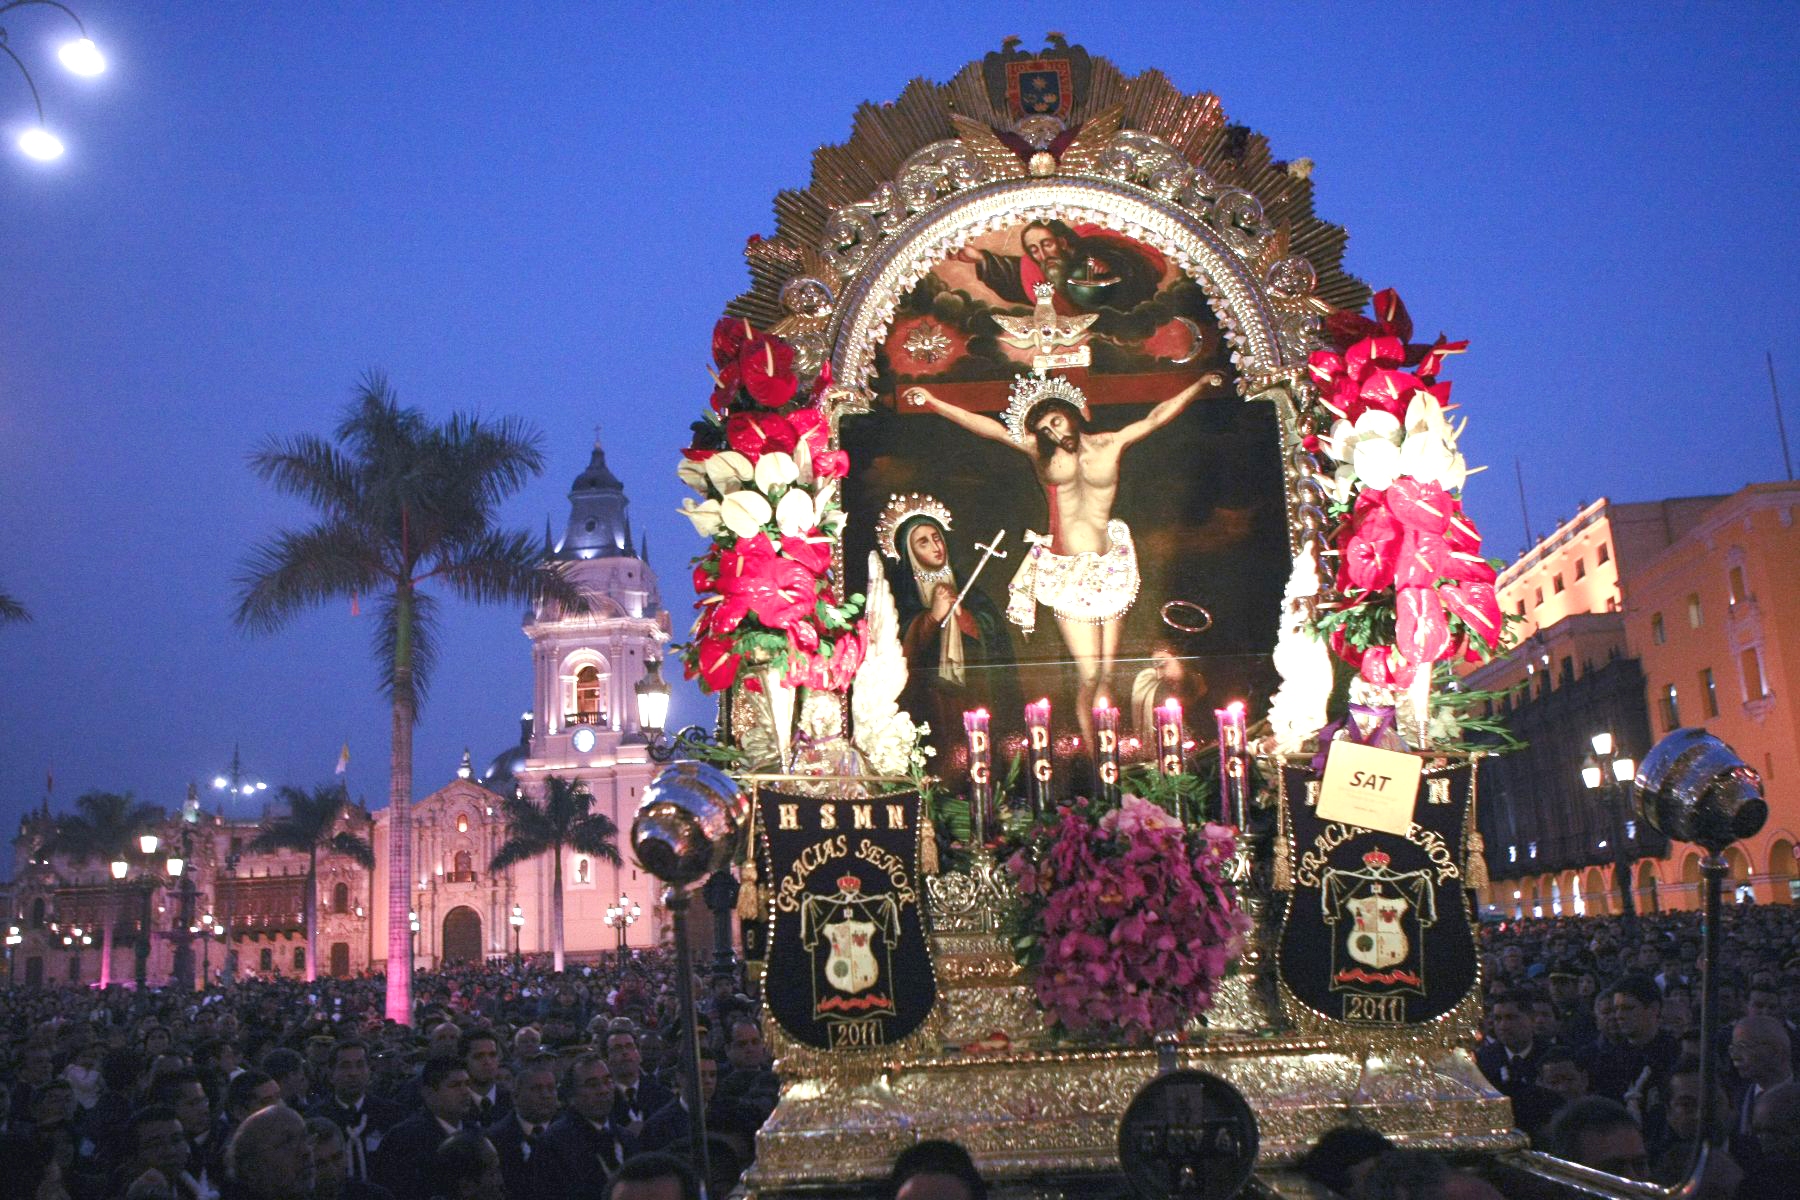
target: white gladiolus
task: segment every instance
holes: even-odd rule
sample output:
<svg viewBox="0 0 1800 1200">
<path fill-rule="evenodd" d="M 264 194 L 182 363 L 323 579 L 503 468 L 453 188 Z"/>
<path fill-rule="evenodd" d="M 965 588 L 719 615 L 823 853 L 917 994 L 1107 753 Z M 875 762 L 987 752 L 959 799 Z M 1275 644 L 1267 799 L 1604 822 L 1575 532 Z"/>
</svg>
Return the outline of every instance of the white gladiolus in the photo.
<svg viewBox="0 0 1800 1200">
<path fill-rule="evenodd" d="M 726 450 L 717 453 L 705 460 L 703 465 L 707 479 L 713 489 L 722 496 L 730 495 L 754 478 L 754 469 L 748 458 L 739 452 Z"/>
<path fill-rule="evenodd" d="M 684 499 L 680 512 L 690 520 L 700 535 L 709 538 L 716 536 L 723 525 L 720 501 L 710 499 L 697 505 L 692 499 Z"/>
<path fill-rule="evenodd" d="M 708 491 L 708 480 L 703 462 L 689 459 L 683 457 L 677 469 L 678 479 L 704 497 Z"/>
<path fill-rule="evenodd" d="M 798 468 L 792 456 L 784 452 L 770 452 L 762 455 L 755 465 L 753 478 L 757 489 L 766 494 L 772 493 L 775 488 L 790 485 L 798 479 Z"/>
<path fill-rule="evenodd" d="M 725 497 L 720 506 L 722 522 L 726 528 L 739 537 L 752 537 L 773 518 L 773 509 L 768 500 L 757 492 L 741 489 Z"/>
<path fill-rule="evenodd" d="M 806 532 L 817 523 L 812 495 L 800 488 L 793 488 L 788 490 L 775 507 L 775 519 L 783 536 L 792 536 Z"/>
</svg>

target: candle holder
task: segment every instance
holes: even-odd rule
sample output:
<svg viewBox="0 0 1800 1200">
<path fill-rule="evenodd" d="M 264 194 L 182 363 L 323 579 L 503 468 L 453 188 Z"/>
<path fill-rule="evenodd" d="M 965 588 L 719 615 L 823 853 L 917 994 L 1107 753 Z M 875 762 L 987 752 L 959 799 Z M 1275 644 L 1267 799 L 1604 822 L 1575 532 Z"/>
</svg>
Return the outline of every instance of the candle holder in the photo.
<svg viewBox="0 0 1800 1200">
<path fill-rule="evenodd" d="M 1095 705 L 1093 712 L 1096 746 L 1096 762 L 1101 797 L 1109 806 L 1118 804 L 1121 796 L 1118 728 L 1119 709 L 1109 704 Z"/>
<path fill-rule="evenodd" d="M 1051 809 L 1050 787 L 1052 778 L 1052 767 L 1050 753 L 1050 702 L 1045 698 L 1025 705 L 1029 778 L 1028 790 L 1029 801 L 1034 819 L 1040 818 Z"/>
</svg>

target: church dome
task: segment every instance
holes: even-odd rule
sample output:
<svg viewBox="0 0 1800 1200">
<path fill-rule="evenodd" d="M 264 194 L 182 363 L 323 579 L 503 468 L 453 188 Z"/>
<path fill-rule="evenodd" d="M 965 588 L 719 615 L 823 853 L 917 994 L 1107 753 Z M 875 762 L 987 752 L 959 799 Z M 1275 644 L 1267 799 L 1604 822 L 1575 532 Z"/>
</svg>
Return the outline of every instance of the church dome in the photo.
<svg viewBox="0 0 1800 1200">
<path fill-rule="evenodd" d="M 552 557 L 561 560 L 581 560 L 634 556 L 627 503 L 622 482 L 609 470 L 603 448 L 596 437 L 589 463 L 575 479 L 568 494 L 571 505 L 570 517 L 562 540 L 552 551 Z"/>
</svg>

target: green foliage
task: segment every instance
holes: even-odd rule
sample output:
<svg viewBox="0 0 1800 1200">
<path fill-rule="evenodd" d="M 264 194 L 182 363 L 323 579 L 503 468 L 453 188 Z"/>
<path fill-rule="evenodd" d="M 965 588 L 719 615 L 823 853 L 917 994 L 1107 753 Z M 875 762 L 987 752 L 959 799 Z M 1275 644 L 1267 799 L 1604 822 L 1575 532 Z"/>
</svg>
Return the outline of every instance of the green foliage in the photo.
<svg viewBox="0 0 1800 1200">
<path fill-rule="evenodd" d="M 46 856 L 63 856 L 79 866 L 94 860 L 105 863 L 139 856 L 138 838 L 141 834 L 153 831 L 167 816 L 162 808 L 135 800 L 132 794 L 95 791 L 82 794 L 75 801 L 75 811 L 58 818 L 41 851 Z"/>
<path fill-rule="evenodd" d="M 254 853 L 270 853 L 286 850 L 312 856 L 319 852 L 333 852 L 345 855 L 366 869 L 373 869 L 376 860 L 373 850 L 365 840 L 354 834 L 335 831 L 340 818 L 348 806 L 348 798 L 343 788 L 335 783 L 316 787 L 309 792 L 289 786 L 278 787 L 276 796 L 286 807 L 286 813 L 267 819 L 248 847 Z"/>
<path fill-rule="evenodd" d="M 581 782 L 552 775 L 545 780 L 545 797 L 541 804 L 519 794 L 503 800 L 502 811 L 508 837 L 490 861 L 490 871 L 501 872 L 517 864 L 549 853 L 559 859 L 565 846 L 616 865 L 622 861 L 615 843 L 619 831 L 614 821 L 604 814 L 591 812 L 593 798 Z"/>
</svg>

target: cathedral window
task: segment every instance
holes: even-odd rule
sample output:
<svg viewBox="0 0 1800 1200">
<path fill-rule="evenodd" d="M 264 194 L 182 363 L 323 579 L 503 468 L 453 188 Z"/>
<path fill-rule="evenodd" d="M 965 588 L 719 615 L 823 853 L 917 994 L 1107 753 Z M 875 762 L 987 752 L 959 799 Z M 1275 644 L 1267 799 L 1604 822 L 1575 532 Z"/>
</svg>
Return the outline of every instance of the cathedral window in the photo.
<svg viewBox="0 0 1800 1200">
<path fill-rule="evenodd" d="M 332 900 L 332 912 L 339 914 L 346 914 L 350 911 L 349 888 L 347 883 L 339 882 L 333 887 Z"/>
</svg>

